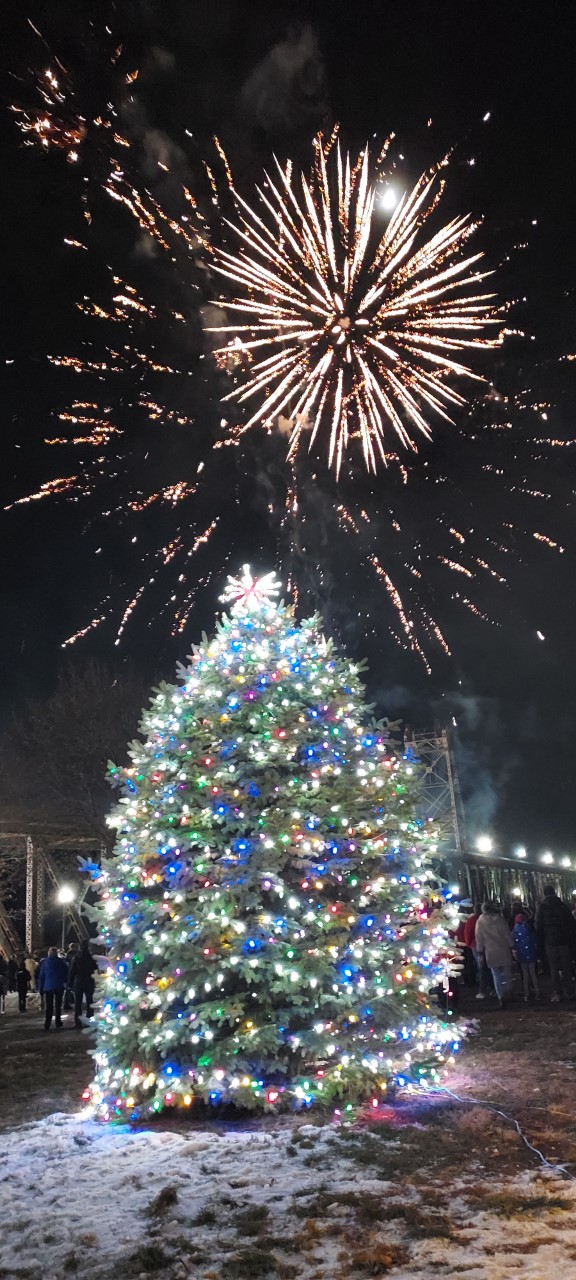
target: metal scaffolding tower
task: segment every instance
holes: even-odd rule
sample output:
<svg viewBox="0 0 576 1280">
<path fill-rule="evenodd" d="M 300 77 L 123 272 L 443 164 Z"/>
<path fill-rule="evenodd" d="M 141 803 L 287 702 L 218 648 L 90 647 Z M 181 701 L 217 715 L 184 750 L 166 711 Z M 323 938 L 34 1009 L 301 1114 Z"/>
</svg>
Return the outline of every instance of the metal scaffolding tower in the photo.
<svg viewBox="0 0 576 1280">
<path fill-rule="evenodd" d="M 62 869 L 54 856 L 59 850 L 85 848 L 102 856 L 103 849 L 93 837 L 72 835 L 62 836 L 60 830 L 52 842 L 47 835 L 33 836 L 24 831 L 4 831 L 0 830 L 0 851 L 3 842 L 22 850 L 25 861 L 26 879 L 24 940 L 20 935 L 20 931 L 11 918 L 4 904 L 0 900 L 0 945 L 6 954 L 16 957 L 25 949 L 32 954 L 44 945 L 44 935 L 46 911 L 46 877 L 53 890 L 57 892 L 63 881 Z M 73 902 L 63 907 L 69 927 L 79 940 L 90 937 L 89 930 L 81 911 L 85 896 L 90 886 L 86 880 Z"/>
<path fill-rule="evenodd" d="M 415 732 L 407 729 L 405 737 L 405 748 L 410 749 L 415 758 L 425 769 L 422 808 L 422 815 L 440 823 L 443 829 L 440 851 L 445 858 L 461 858 L 465 841 L 464 815 L 460 790 L 447 729 L 436 726 L 433 732 Z"/>
<path fill-rule="evenodd" d="M 29 834 L 26 838 L 26 915 L 25 938 L 27 951 L 31 954 L 39 947 L 43 945 L 44 939 L 44 921 L 45 907 L 44 892 L 45 886 L 44 865 L 42 852 L 34 843 Z"/>
</svg>

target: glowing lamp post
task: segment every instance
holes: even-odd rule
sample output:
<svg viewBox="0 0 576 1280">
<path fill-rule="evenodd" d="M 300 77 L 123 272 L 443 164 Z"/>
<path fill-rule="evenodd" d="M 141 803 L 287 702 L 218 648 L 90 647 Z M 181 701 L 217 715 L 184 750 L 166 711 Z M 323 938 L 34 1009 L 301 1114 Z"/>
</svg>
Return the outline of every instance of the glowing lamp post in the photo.
<svg viewBox="0 0 576 1280">
<path fill-rule="evenodd" d="M 490 836 L 486 835 L 480 835 L 476 841 L 476 847 L 478 851 L 483 854 L 489 854 L 493 849 L 493 842 Z"/>
<path fill-rule="evenodd" d="M 74 901 L 76 894 L 72 886 L 63 884 L 58 891 L 57 898 L 58 903 L 62 905 L 62 950 L 65 950 L 66 928 L 66 908 Z"/>
</svg>

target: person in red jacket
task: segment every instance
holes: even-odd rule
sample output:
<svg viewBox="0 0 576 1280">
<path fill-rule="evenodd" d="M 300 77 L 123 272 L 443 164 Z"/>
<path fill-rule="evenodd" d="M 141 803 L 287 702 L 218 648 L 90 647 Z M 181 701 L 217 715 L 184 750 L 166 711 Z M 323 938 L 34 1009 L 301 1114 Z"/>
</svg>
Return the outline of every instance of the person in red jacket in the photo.
<svg viewBox="0 0 576 1280">
<path fill-rule="evenodd" d="M 475 961 L 478 978 L 479 989 L 476 996 L 477 1000 L 486 998 L 488 981 L 488 970 L 485 961 L 484 956 L 477 951 L 475 942 L 476 926 L 477 922 L 481 914 L 481 906 L 476 904 L 472 915 L 466 920 L 464 928 L 464 944 L 471 949 Z"/>
</svg>

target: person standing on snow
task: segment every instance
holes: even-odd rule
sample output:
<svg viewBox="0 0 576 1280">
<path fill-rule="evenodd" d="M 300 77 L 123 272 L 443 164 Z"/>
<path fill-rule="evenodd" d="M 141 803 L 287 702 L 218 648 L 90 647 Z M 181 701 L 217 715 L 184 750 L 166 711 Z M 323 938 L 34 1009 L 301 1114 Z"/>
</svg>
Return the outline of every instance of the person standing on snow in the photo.
<svg viewBox="0 0 576 1280">
<path fill-rule="evenodd" d="M 16 976 L 18 965 L 16 960 L 11 956 L 8 961 L 8 989 L 11 993 L 16 990 Z"/>
<path fill-rule="evenodd" d="M 40 957 L 37 961 L 34 978 L 34 985 L 36 990 L 40 996 L 40 1010 L 43 1014 L 45 1010 L 45 997 L 44 993 L 41 989 L 40 982 L 40 976 L 43 968 L 46 962 L 47 956 L 45 955 Z"/>
<path fill-rule="evenodd" d="M 45 1030 L 49 1031 L 54 1014 L 57 1029 L 62 1027 L 62 1001 L 67 979 L 68 969 L 65 960 L 58 955 L 57 947 L 51 947 L 46 958 L 41 967 L 39 978 L 39 988 L 40 994 L 45 996 Z"/>
<path fill-rule="evenodd" d="M 25 963 L 23 956 L 17 968 L 16 977 L 16 984 L 18 995 L 18 1000 L 19 1012 L 26 1012 L 26 1006 L 27 996 L 31 983 L 30 975 Z"/>
<path fill-rule="evenodd" d="M 516 914 L 512 935 L 513 945 L 517 960 L 520 966 L 523 982 L 525 1003 L 530 999 L 530 980 L 532 985 L 534 995 L 538 1000 L 540 995 L 537 971 L 537 939 L 531 922 L 523 910 Z"/>
<path fill-rule="evenodd" d="M 513 971 L 512 937 L 508 926 L 496 905 L 490 902 L 482 903 L 481 915 L 476 924 L 475 937 L 477 951 L 491 970 L 495 991 L 499 1001 L 499 1007 L 504 1008 L 511 991 Z"/>
<path fill-rule="evenodd" d="M 476 996 L 477 999 L 485 999 L 489 982 L 487 965 L 483 956 L 481 956 L 476 947 L 476 927 L 481 915 L 481 907 L 478 903 L 474 908 L 473 914 L 466 920 L 464 928 L 464 944 L 471 949 L 473 955 L 477 973 L 479 989 Z"/>
<path fill-rule="evenodd" d="M 80 951 L 74 955 L 70 968 L 68 981 L 74 992 L 75 1024 L 78 1027 L 82 1025 L 81 1018 L 83 997 L 86 1001 L 86 1014 L 89 1019 L 93 1013 L 92 1005 L 94 993 L 94 974 L 98 966 L 90 951 L 88 940 L 83 939 Z"/>
<path fill-rule="evenodd" d="M 543 892 L 544 896 L 537 910 L 535 924 L 538 940 L 545 952 L 549 965 L 553 991 L 551 1002 L 557 1002 L 561 999 L 562 985 L 566 988 L 569 998 L 574 999 L 575 993 L 572 971 L 571 948 L 576 930 L 576 925 L 569 907 L 557 896 L 554 885 L 546 885 Z"/>
<path fill-rule="evenodd" d="M 78 947 L 77 943 L 70 943 L 66 952 L 65 959 L 68 966 L 68 981 L 65 993 L 63 1006 L 65 1011 L 72 1010 L 74 1006 L 73 973 L 73 965 L 78 953 Z"/>
<path fill-rule="evenodd" d="M 2 1015 L 5 1011 L 5 1000 L 8 983 L 8 965 L 4 956 L 0 951 L 0 1012 Z"/>
</svg>

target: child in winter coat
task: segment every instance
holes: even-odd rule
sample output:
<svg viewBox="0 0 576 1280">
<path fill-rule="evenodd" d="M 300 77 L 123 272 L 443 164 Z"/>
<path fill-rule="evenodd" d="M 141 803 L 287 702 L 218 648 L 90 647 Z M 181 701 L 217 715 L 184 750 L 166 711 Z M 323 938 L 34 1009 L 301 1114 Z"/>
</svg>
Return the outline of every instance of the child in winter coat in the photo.
<svg viewBox="0 0 576 1280">
<path fill-rule="evenodd" d="M 18 966 L 16 974 L 16 981 L 18 996 L 19 1012 L 26 1012 L 26 1006 L 27 996 L 31 983 L 30 974 L 23 957 Z"/>
<path fill-rule="evenodd" d="M 530 980 L 536 999 L 540 996 L 537 972 L 537 941 L 534 929 L 525 912 L 520 912 L 516 914 L 512 933 L 512 937 L 515 954 L 521 970 L 524 990 L 524 1000 L 528 1002 L 530 995 Z"/>
</svg>

